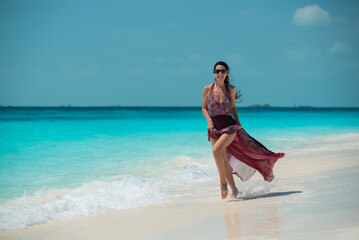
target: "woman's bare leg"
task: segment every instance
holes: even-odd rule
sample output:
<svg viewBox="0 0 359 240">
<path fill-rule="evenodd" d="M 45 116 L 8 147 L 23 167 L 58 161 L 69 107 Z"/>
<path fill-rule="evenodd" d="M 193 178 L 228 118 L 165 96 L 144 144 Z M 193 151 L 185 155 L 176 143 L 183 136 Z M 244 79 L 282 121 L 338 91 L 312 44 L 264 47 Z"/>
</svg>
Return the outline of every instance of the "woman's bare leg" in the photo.
<svg viewBox="0 0 359 240">
<path fill-rule="evenodd" d="M 221 193 L 222 199 L 226 198 L 227 194 L 228 194 L 227 183 L 225 179 L 225 169 L 224 162 L 221 160 L 215 158 L 215 160 L 219 174 L 220 180 Z M 210 138 L 212 144 L 212 148 L 214 146 L 217 141 L 216 139 Z"/>
<path fill-rule="evenodd" d="M 228 162 L 228 158 L 226 152 L 226 147 L 231 144 L 235 137 L 235 134 L 222 134 L 218 140 L 211 138 L 211 142 L 213 147 L 213 155 L 216 161 L 216 163 L 218 170 L 220 178 L 221 190 L 222 199 L 226 197 L 228 193 L 227 186 L 227 180 L 232 190 L 232 192 L 238 191 L 235 185 L 232 174 Z M 226 164 L 228 165 L 226 168 Z"/>
<path fill-rule="evenodd" d="M 239 191 L 238 190 L 235 185 L 234 179 L 233 178 L 232 169 L 229 164 L 229 162 L 228 155 L 226 151 L 224 151 L 223 154 L 224 163 L 225 167 L 225 177 L 230 186 L 232 190 L 232 194 L 231 195 L 232 197 L 236 197 L 237 196 Z"/>
</svg>

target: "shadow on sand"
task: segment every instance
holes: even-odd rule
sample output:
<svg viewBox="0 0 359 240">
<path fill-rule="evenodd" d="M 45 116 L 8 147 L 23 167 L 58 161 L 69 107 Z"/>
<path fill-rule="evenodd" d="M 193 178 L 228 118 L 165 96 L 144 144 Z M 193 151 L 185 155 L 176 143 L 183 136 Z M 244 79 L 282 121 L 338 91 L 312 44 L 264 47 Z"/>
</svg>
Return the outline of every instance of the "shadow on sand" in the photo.
<svg viewBox="0 0 359 240">
<path fill-rule="evenodd" d="M 265 198 L 276 197 L 284 196 L 294 194 L 302 193 L 302 191 L 289 191 L 285 192 L 275 192 L 262 195 L 248 196 L 244 197 L 240 197 L 237 199 L 232 199 L 228 201 L 240 201 L 249 200 Z"/>
</svg>

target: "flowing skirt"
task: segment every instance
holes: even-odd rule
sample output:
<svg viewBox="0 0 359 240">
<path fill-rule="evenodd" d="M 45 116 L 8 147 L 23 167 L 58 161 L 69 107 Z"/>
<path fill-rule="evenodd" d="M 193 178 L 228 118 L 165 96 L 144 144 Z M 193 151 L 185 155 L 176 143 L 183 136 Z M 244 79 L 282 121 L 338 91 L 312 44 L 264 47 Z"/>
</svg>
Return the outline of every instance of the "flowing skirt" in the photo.
<svg viewBox="0 0 359 240">
<path fill-rule="evenodd" d="M 278 159 L 284 157 L 285 153 L 275 153 L 269 150 L 259 142 L 248 134 L 244 129 L 239 127 L 234 119 L 228 115 L 219 115 L 212 117 L 212 119 L 215 126 L 213 132 L 208 131 L 208 138 L 219 139 L 222 133 L 235 134 L 236 135 L 233 141 L 226 149 L 228 156 L 230 165 L 232 169 L 232 173 L 238 176 L 243 181 L 247 180 L 252 177 L 255 172 L 257 171 L 263 176 L 265 181 L 271 181 L 274 179 L 273 170 L 274 165 Z"/>
</svg>

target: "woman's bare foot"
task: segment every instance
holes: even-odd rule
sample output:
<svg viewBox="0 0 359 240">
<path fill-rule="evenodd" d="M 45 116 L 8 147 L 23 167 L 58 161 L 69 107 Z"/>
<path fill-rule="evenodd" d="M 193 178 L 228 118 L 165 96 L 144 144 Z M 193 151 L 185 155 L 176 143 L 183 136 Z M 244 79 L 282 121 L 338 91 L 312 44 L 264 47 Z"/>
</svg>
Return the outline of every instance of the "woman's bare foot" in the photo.
<svg viewBox="0 0 359 240">
<path fill-rule="evenodd" d="M 228 194 L 227 183 L 223 183 L 225 184 L 221 184 L 221 193 L 222 199 L 225 199 L 226 198 Z"/>
<path fill-rule="evenodd" d="M 239 197 L 239 193 L 240 193 L 236 187 L 234 190 L 232 190 L 231 198 L 233 198 L 237 199 Z"/>
</svg>

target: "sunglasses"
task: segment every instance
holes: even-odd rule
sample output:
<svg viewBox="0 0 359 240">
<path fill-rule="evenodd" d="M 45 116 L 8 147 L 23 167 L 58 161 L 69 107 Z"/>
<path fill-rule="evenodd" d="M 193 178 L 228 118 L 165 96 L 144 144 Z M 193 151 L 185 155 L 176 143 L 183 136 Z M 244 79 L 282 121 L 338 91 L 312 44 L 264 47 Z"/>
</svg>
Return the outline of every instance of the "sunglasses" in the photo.
<svg viewBox="0 0 359 240">
<path fill-rule="evenodd" d="M 219 74 L 221 71 L 222 74 L 226 74 L 227 72 L 227 70 L 226 69 L 218 70 L 219 69 L 215 70 L 214 71 L 215 74 Z"/>
</svg>

